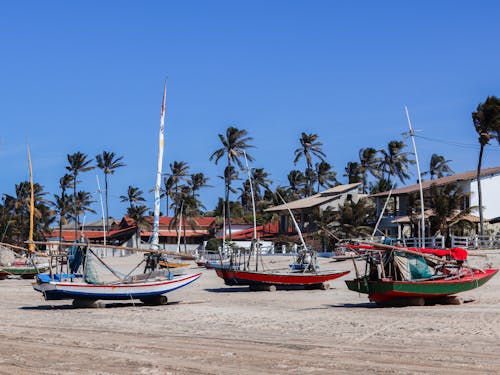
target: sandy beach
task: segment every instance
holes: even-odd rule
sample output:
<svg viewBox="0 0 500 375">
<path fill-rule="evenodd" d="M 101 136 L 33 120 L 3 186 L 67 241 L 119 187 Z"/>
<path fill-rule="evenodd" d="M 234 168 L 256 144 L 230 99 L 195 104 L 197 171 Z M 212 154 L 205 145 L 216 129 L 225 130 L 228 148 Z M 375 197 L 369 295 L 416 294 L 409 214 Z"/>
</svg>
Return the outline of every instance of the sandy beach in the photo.
<svg viewBox="0 0 500 375">
<path fill-rule="evenodd" d="M 0 281 L 0 374 L 234 374 L 310 374 L 399 373 L 408 374 L 441 373 L 445 374 L 500 373 L 500 276 L 495 276 L 486 286 L 460 295 L 466 302 L 461 305 L 379 308 L 369 302 L 366 296 L 349 291 L 343 281 L 346 277 L 333 281 L 331 290 L 300 290 L 268 292 L 251 292 L 243 287 L 226 287 L 213 270 L 203 270 L 203 277 L 194 284 L 169 294 L 169 304 L 165 306 L 144 306 L 140 303 L 108 303 L 105 308 L 73 309 L 69 301 L 47 302 L 32 289 L 30 280 L 11 279 Z M 471 264 L 483 267 L 488 263 L 500 266 L 500 251 L 486 251 L 487 257 L 470 257 Z M 134 264 L 137 257 L 106 258 L 113 266 L 125 269 Z M 351 261 L 334 263 L 321 259 L 322 269 L 353 270 Z M 271 268 L 286 264 L 291 258 L 265 257 L 266 266 Z M 193 266 L 192 271 L 202 270 Z"/>
</svg>

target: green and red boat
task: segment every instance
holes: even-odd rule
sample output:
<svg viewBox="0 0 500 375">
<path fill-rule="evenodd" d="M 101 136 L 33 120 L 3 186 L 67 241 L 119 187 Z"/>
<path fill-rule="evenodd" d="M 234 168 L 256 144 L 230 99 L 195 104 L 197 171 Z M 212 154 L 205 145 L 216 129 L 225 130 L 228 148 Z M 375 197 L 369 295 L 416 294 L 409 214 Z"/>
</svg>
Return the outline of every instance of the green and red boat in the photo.
<svg viewBox="0 0 500 375">
<path fill-rule="evenodd" d="M 355 279 L 345 281 L 349 289 L 359 293 L 368 294 L 370 301 L 380 304 L 391 304 L 395 302 L 410 302 L 407 304 L 420 304 L 429 303 L 480 287 L 488 281 L 497 273 L 499 269 L 481 269 L 468 266 L 466 260 L 468 251 L 458 248 L 446 250 L 440 249 L 410 249 L 384 246 L 378 249 L 376 245 L 369 249 L 365 249 L 369 252 L 365 269 L 365 275 L 360 276 L 358 271 Z"/>
<path fill-rule="evenodd" d="M 45 273 L 48 269 L 48 265 L 41 265 L 35 268 L 34 266 L 25 264 L 19 265 L 14 264 L 10 266 L 0 266 L 0 278 L 5 278 L 8 276 L 18 276 L 25 279 L 33 279 L 37 273 Z"/>
</svg>

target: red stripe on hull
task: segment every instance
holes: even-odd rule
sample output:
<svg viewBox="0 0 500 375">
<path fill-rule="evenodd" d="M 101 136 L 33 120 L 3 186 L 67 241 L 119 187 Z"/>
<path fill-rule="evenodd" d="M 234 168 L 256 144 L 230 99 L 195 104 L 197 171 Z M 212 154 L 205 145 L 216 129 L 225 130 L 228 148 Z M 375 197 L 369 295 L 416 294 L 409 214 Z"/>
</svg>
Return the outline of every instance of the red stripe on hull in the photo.
<svg viewBox="0 0 500 375">
<path fill-rule="evenodd" d="M 281 274 L 264 272 L 234 271 L 232 270 L 216 269 L 217 275 L 222 278 L 231 285 L 284 285 L 303 286 L 320 284 L 327 281 L 341 277 L 349 273 L 349 271 L 319 274 L 293 273 L 285 273 Z"/>
<path fill-rule="evenodd" d="M 165 285 L 173 283 L 176 283 L 198 277 L 203 273 L 200 273 L 191 275 L 182 279 L 171 280 L 167 280 L 162 282 L 150 283 L 146 284 L 142 283 L 119 284 L 109 285 L 111 284 L 97 285 L 88 284 L 70 283 L 62 283 L 58 282 L 57 284 L 61 286 L 81 287 L 84 288 L 107 288 L 111 287 L 119 289 L 121 288 L 142 287 L 154 286 Z"/>
</svg>

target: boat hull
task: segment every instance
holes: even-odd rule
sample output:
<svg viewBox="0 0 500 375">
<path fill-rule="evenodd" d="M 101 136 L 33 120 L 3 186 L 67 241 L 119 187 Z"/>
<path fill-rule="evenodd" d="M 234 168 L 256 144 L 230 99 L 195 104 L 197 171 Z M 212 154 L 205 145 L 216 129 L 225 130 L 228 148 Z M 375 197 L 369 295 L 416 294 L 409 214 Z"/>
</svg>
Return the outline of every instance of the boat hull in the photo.
<svg viewBox="0 0 500 375">
<path fill-rule="evenodd" d="M 47 271 L 49 267 L 40 267 L 37 269 L 33 267 L 19 266 L 6 266 L 0 268 L 0 275 L 6 275 L 19 276 L 22 278 L 34 278 L 37 273 L 43 273 Z"/>
<path fill-rule="evenodd" d="M 83 280 L 72 282 L 65 281 L 63 282 L 59 281 L 39 282 L 33 283 L 33 288 L 37 291 L 43 293 L 46 300 L 78 299 L 93 300 L 119 300 L 142 299 L 161 295 L 170 292 L 188 285 L 197 280 L 202 274 L 198 273 L 189 275 L 175 277 L 171 279 L 165 279 L 153 281 L 136 282 L 125 284 L 111 284 L 97 285 L 85 283 Z"/>
<path fill-rule="evenodd" d="M 477 288 L 483 285 L 493 277 L 498 271 L 498 269 L 489 269 L 482 271 L 477 270 L 472 274 L 465 275 L 459 279 L 423 281 L 398 281 L 382 280 L 370 281 L 365 278 L 350 280 L 345 281 L 349 289 L 361 293 L 367 294 L 371 302 L 384 302 L 399 299 L 419 297 L 424 298 L 436 298 L 448 296 L 467 291 Z"/>
<path fill-rule="evenodd" d="M 215 273 L 224 280 L 226 285 L 231 285 L 268 286 L 272 285 L 279 286 L 300 286 L 304 287 L 311 286 L 317 286 L 329 281 L 343 276 L 349 273 L 349 271 L 314 273 L 282 273 L 260 272 L 243 271 L 222 269 L 218 268 Z"/>
</svg>

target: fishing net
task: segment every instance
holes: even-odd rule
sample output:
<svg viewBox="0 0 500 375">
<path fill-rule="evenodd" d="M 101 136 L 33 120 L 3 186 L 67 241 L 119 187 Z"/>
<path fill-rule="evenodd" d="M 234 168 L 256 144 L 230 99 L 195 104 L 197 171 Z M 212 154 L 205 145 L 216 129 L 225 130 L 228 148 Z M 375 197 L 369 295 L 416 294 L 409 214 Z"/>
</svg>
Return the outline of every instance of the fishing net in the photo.
<svg viewBox="0 0 500 375">
<path fill-rule="evenodd" d="M 394 254 L 394 262 L 398 269 L 400 273 L 402 280 L 409 281 L 414 280 L 425 279 L 429 278 L 433 276 L 433 269 L 428 265 L 423 257 L 409 254 L 402 255 L 398 255 Z"/>
<path fill-rule="evenodd" d="M 106 267 L 91 251 L 87 252 L 85 267 L 85 282 L 92 284 L 101 284 L 117 282 L 126 275 L 115 270 L 110 267 Z"/>
<path fill-rule="evenodd" d="M 10 265 L 15 261 L 16 257 L 14 252 L 10 249 L 6 247 L 2 246 L 0 246 L 0 265 L 6 265 L 4 266 Z"/>
</svg>

